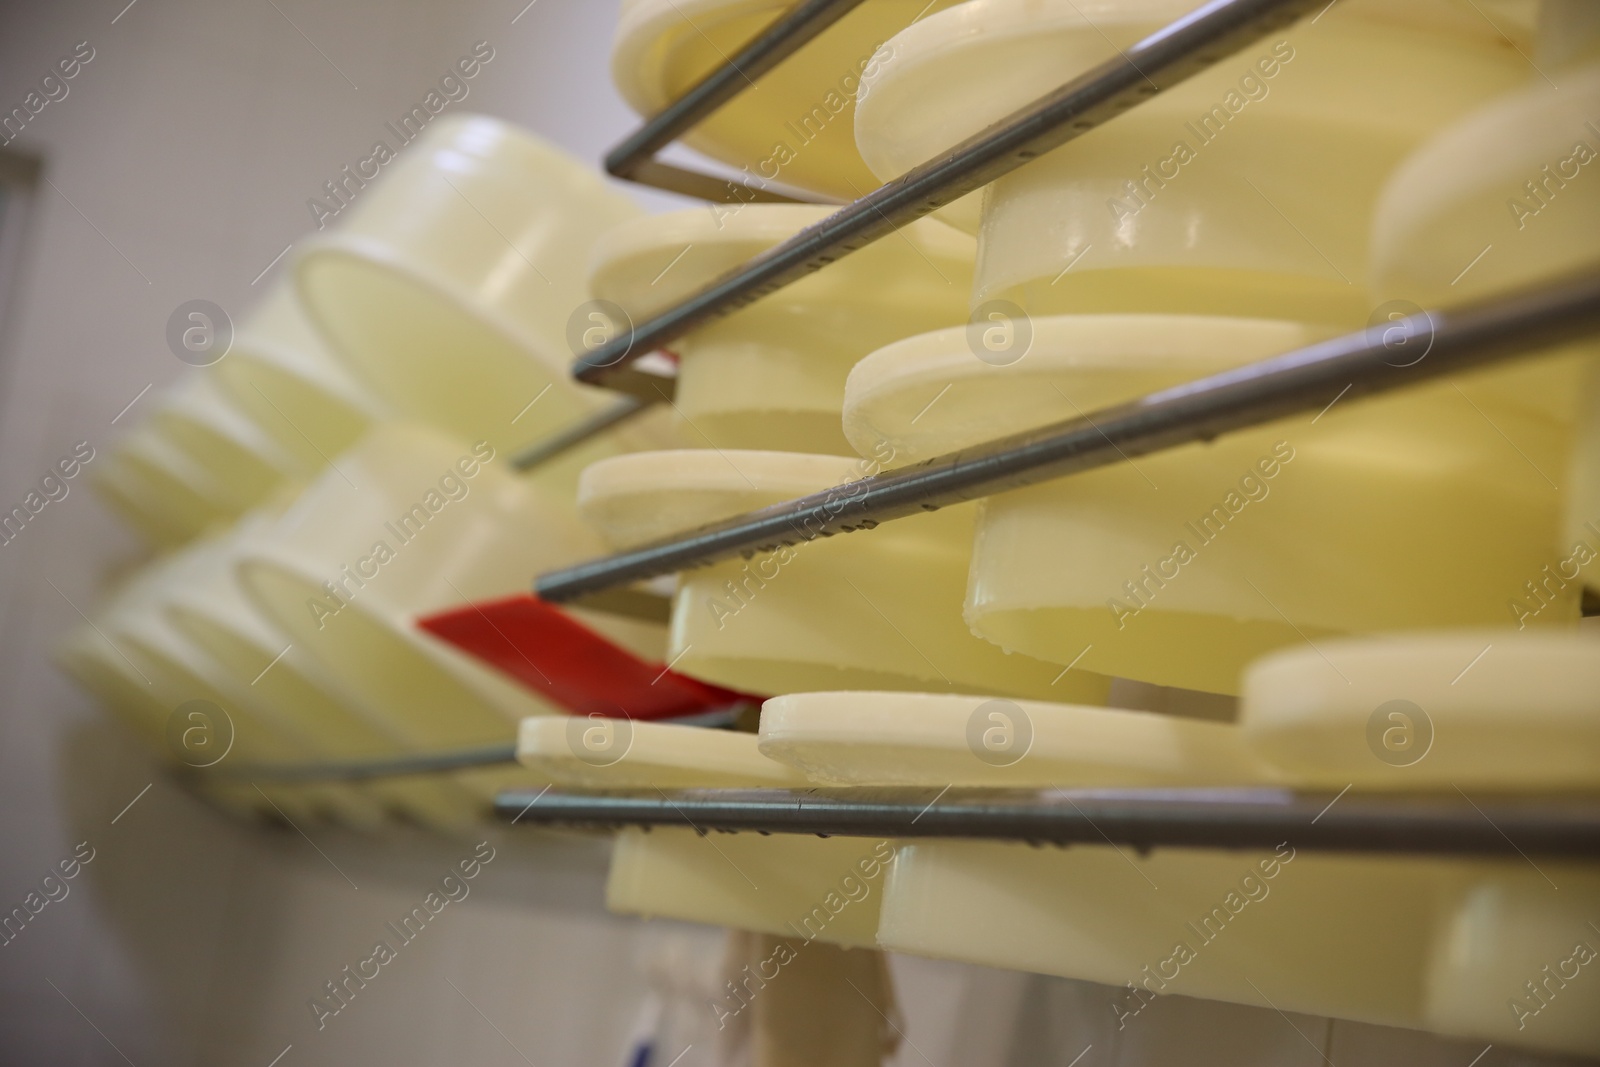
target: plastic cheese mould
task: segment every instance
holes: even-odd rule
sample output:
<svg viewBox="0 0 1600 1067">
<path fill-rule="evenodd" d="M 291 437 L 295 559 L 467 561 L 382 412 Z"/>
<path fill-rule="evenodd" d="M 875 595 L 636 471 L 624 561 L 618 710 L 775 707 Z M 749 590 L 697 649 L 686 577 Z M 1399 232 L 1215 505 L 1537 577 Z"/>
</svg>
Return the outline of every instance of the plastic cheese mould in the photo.
<svg viewBox="0 0 1600 1067">
<path fill-rule="evenodd" d="M 884 42 L 915 19 L 948 6 L 954 0 L 873 0 L 854 9 L 772 70 L 754 80 L 754 87 L 718 108 L 684 135 L 683 142 L 741 170 L 740 181 L 757 187 L 786 186 L 844 200 L 857 198 L 878 184 L 856 150 L 853 121 L 859 89 L 888 55 Z M 612 79 L 622 97 L 640 116 L 654 116 L 681 96 L 789 9 L 784 0 L 624 0 L 612 52 Z"/>
<path fill-rule="evenodd" d="M 598 553 L 601 544 L 572 516 L 571 503 L 506 470 L 506 457 L 484 442 L 469 445 L 424 427 L 397 423 L 380 426 L 320 475 L 282 515 L 244 539 L 238 549 L 240 580 L 253 601 L 296 645 L 321 662 L 328 673 L 365 705 L 382 709 L 418 746 L 446 749 L 501 742 L 521 718 L 554 710 L 537 696 L 412 625 L 417 616 L 522 589 L 531 574 Z M 659 660 L 665 635 L 660 626 L 597 615 L 585 623 L 645 659 Z M 505 775 L 481 771 L 471 777 L 488 789 Z"/>
<path fill-rule="evenodd" d="M 1342 3 L 1265 40 L 993 183 L 984 191 L 980 226 L 969 197 L 944 217 L 981 234 L 975 305 L 1003 298 L 1033 315 L 1083 311 L 1230 314 L 1359 325 L 1368 312 L 1363 281 L 1369 220 L 1383 177 L 1421 139 L 1477 103 L 1525 81 L 1528 62 L 1468 5 L 1441 0 L 1375 2 Z M 922 20 L 889 41 L 891 55 L 868 84 L 858 109 L 857 140 L 864 157 L 883 180 L 938 154 L 1192 9 L 1187 0 L 1081 6 L 1066 0 L 975 0 Z"/>
<path fill-rule="evenodd" d="M 191 702 L 202 702 L 198 712 L 214 720 L 195 724 L 208 732 L 206 744 L 223 743 L 231 732 L 230 757 L 243 762 L 291 762 L 310 758 L 310 751 L 284 718 L 223 671 L 167 622 L 160 609 L 160 596 L 167 583 L 183 580 L 196 563 L 196 552 L 187 550 L 162 558 L 131 579 L 96 613 L 97 622 L 69 642 L 64 658 L 69 668 L 79 662 L 121 715 L 171 759 L 179 754 L 170 733 L 175 712 Z M 273 811 L 297 820 L 326 815 L 357 826 L 372 826 L 382 814 L 371 800 L 348 787 L 319 785 L 299 786 L 262 785 L 259 791 L 249 783 L 201 782 L 204 792 L 236 810 Z M 200 757 L 199 738 L 180 739 L 184 752 Z M 224 710 L 232 726 L 224 729 L 215 719 L 217 707 Z"/>
<path fill-rule="evenodd" d="M 1108 846 L 1078 845 L 1062 850 L 1003 843 L 944 841 L 901 845 L 887 879 L 878 940 L 889 949 L 1096 981 L 1127 989 L 1117 1010 L 1121 1027 L 1135 1028 L 1142 1007 L 1159 994 L 1182 994 L 1588 1055 L 1600 1052 L 1600 1024 L 1592 995 L 1570 984 L 1593 954 L 1593 919 L 1600 883 L 1591 869 L 1542 860 L 1537 870 L 1520 858 L 1491 863 L 1297 852 L 1290 842 L 1259 853 L 1162 849 L 1143 857 Z"/>
<path fill-rule="evenodd" d="M 291 485 L 300 474 L 290 456 L 223 393 L 206 370 L 192 371 L 154 401 L 152 416 L 111 449 L 106 462 L 91 472 L 91 482 L 101 497 L 157 545 L 181 544 L 215 523 L 231 520 Z"/>
<path fill-rule="evenodd" d="M 355 376 L 403 416 L 430 423 L 468 441 L 487 440 L 502 452 L 547 437 L 611 401 L 606 393 L 573 383 L 568 372 L 577 350 L 567 341 L 570 321 L 587 299 L 581 269 L 598 234 L 639 212 L 625 195 L 611 190 L 594 170 L 527 132 L 482 116 L 454 115 L 433 122 L 376 185 L 349 190 L 352 200 L 336 225 L 307 243 L 294 262 L 294 280 L 305 311 Z M 580 449 L 587 461 L 609 453 L 618 438 L 643 432 L 637 425 Z M 581 461 L 569 456 L 563 462 L 574 475 Z"/>
<path fill-rule="evenodd" d="M 1545 562 L 1556 535 L 1559 500 L 1524 457 L 1559 455 L 1560 437 L 1546 419 L 1498 411 L 1494 422 L 1525 450 L 1511 448 L 1448 382 L 1281 422 L 990 498 L 979 507 L 966 609 L 973 630 L 1009 650 L 1110 675 L 1212 692 L 1236 693 L 1240 668 L 1264 651 L 1331 634 L 1510 621 L 1505 606 Z M 1062 420 L 1295 347 L 1314 335 L 1296 324 L 1225 317 L 1144 316 L 1054 316 L 1031 321 L 1032 345 L 1024 359 L 997 366 L 973 358 L 965 330 L 947 330 L 906 340 L 871 355 L 851 373 L 844 426 L 859 450 L 909 438 L 908 460 L 951 451 L 1028 426 Z M 1574 589 L 1538 621 L 1570 623 L 1578 611 Z"/>
<path fill-rule="evenodd" d="M 212 476 L 216 484 L 226 493 L 227 504 L 239 514 L 269 497 L 297 475 L 295 460 L 254 421 L 236 406 L 205 368 L 189 372 L 157 402 L 148 422 L 175 444 Z"/>
<path fill-rule="evenodd" d="M 1149 712 L 948 694 L 865 692 L 808 692 L 777 697 L 764 702 L 760 725 L 760 752 L 799 769 L 813 780 L 827 784 L 871 786 L 917 785 L 1007 787 L 1239 786 L 1275 782 L 1281 778 L 1268 764 L 1249 751 L 1237 726 Z"/>
<path fill-rule="evenodd" d="M 671 346 L 680 364 L 675 406 L 689 425 L 685 440 L 714 447 L 849 454 L 839 431 L 839 412 L 849 368 L 870 350 L 905 336 L 966 321 L 974 252 L 972 239 L 930 219 L 903 228 L 895 239 L 878 242 L 735 313 L 701 326 Z M 770 204 L 741 204 L 641 218 L 622 224 L 602 238 L 594 253 L 589 289 L 596 298 L 619 306 L 630 321 L 641 322 L 831 213 L 828 209 Z"/>
<path fill-rule="evenodd" d="M 805 530 L 796 530 L 796 544 L 765 556 L 716 564 L 679 575 L 666 660 L 683 673 L 741 691 L 768 694 L 847 687 L 922 690 L 943 685 L 952 690 L 1104 702 L 1107 679 L 1012 654 L 970 634 L 960 615 L 975 507 L 966 505 L 887 524 L 870 535 L 808 539 Z M 616 548 L 632 545 L 863 477 L 869 468 L 841 457 L 789 453 L 703 450 L 632 454 L 605 460 L 585 470 L 579 488 L 579 510 Z"/>
<path fill-rule="evenodd" d="M 280 283 L 240 327 L 226 355 L 215 364 L 213 374 L 235 404 L 249 415 L 296 464 L 302 474 L 313 474 L 356 441 L 375 422 L 389 415 L 385 406 L 353 379 L 330 352 L 302 312 L 290 284 Z"/>
<path fill-rule="evenodd" d="M 1593 997 L 1559 995 L 1585 961 L 1600 885 L 1594 871 L 1561 863 L 1347 856 L 1298 852 L 1290 841 L 1262 853 L 1169 849 L 1138 855 L 1111 847 L 1039 848 L 1001 843 L 922 841 L 899 844 L 885 891 L 879 938 L 884 947 L 1125 986 L 1118 1028 L 1128 1027 L 1156 994 L 1184 994 L 1570 1052 L 1600 1050 Z M 1121 710 L 909 693 L 812 693 L 773 698 L 762 707 L 760 751 L 828 784 L 1087 788 L 1279 783 L 1298 788 L 1460 789 L 1470 795 L 1517 788 L 1594 788 L 1600 757 L 1593 639 L 1564 633 L 1513 636 L 1497 631 L 1372 638 L 1280 653 L 1251 668 L 1239 727 Z"/>
<path fill-rule="evenodd" d="M 362 707 L 346 696 L 318 662 L 267 621 L 246 597 L 238 582 L 235 546 L 258 526 L 271 523 L 273 514 L 248 515 L 235 529 L 193 550 L 195 565 L 183 578 L 163 585 L 160 598 L 167 620 L 224 674 L 246 688 L 294 729 L 317 759 L 339 761 L 393 757 L 418 748 L 380 709 Z M 419 777 L 365 781 L 361 787 L 390 811 L 402 814 L 408 821 L 450 832 L 463 832 L 478 815 L 478 802 L 446 778 Z"/>
<path fill-rule="evenodd" d="M 1445 304 L 1554 278 L 1600 261 L 1600 184 L 1594 180 L 1600 154 L 1600 35 L 1590 7 L 1587 24 L 1578 20 L 1579 7 L 1550 5 L 1549 35 L 1576 49 L 1567 65 L 1541 56 L 1556 84 L 1537 79 L 1525 89 L 1504 96 L 1438 134 L 1399 166 L 1384 191 L 1374 225 L 1374 297 L 1396 308 Z M 1571 583 L 1582 572 L 1593 578 L 1600 555 L 1600 381 L 1595 380 L 1597 345 L 1586 339 L 1528 367 L 1513 367 L 1480 376 L 1484 388 L 1473 399 L 1487 406 L 1513 404 L 1563 426 L 1575 423 L 1569 461 L 1564 457 L 1531 457 L 1564 492 L 1567 510 L 1561 536 L 1527 594 L 1518 598 L 1521 614 L 1539 614 L 1550 592 L 1539 592 L 1540 585 Z M 1427 338 L 1414 338 L 1419 353 Z"/>
<path fill-rule="evenodd" d="M 1347 639 L 1281 651 L 1251 665 L 1245 676 L 1239 723 L 1255 751 L 1301 784 L 1334 788 L 1547 790 L 1600 788 L 1600 648 L 1591 634 L 1495 630 Z"/>
<path fill-rule="evenodd" d="M 882 874 L 892 853 L 888 842 L 863 839 L 751 834 L 701 835 L 692 829 L 625 830 L 615 838 L 606 902 L 611 911 L 667 917 L 783 936 L 800 940 L 870 948 L 875 945 Z M 578 718 L 565 720 L 525 721 L 519 737 L 518 759 L 537 776 L 559 784 L 609 788 L 803 787 L 807 780 L 796 771 L 761 755 L 754 735 L 664 724 Z"/>
<path fill-rule="evenodd" d="M 149 425 L 140 425 L 126 435 L 89 472 L 90 484 L 100 498 L 156 548 L 169 548 L 185 543 L 210 526 L 236 517 L 215 478 Z"/>
</svg>

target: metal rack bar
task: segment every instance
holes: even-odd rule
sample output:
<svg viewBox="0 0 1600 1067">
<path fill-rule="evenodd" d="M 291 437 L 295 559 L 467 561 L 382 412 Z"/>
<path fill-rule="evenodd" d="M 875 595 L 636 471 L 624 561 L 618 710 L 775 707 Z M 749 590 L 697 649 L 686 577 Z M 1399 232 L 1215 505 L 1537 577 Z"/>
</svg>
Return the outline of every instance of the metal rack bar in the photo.
<svg viewBox="0 0 1600 1067">
<path fill-rule="evenodd" d="M 562 602 L 635 581 L 854 530 L 1110 464 L 1323 407 L 1347 392 L 1352 399 L 1413 385 L 1498 360 L 1535 354 L 1542 348 L 1600 329 L 1600 274 L 1588 274 L 1533 291 L 1520 292 L 1447 311 L 1423 312 L 1398 324 L 1387 323 L 1072 419 L 749 513 L 607 557 L 546 573 L 535 580 L 536 593 L 547 601 Z M 1410 345 L 1430 344 L 1425 356 L 1415 360 L 1413 346 L 1402 356 L 1385 342 L 1397 326 L 1411 337 Z"/>
<path fill-rule="evenodd" d="M 675 306 L 582 357 L 573 366 L 578 379 L 629 391 L 635 386 L 625 371 L 628 363 L 675 340 L 702 323 L 730 313 L 983 186 L 1186 79 L 1323 4 L 1323 0 L 1215 0 L 1130 47 L 1118 57 L 1077 78 L 930 161 L 854 201 L 835 214 L 764 253 Z"/>
<path fill-rule="evenodd" d="M 610 830 L 625 827 L 686 827 L 701 831 L 885 838 L 956 838 L 1057 844 L 1111 844 L 1145 850 L 1156 847 L 1243 849 L 1272 848 L 1287 840 L 1296 848 L 1326 851 L 1504 856 L 1533 855 L 1600 858 L 1600 796 L 1501 796 L 1301 793 L 1272 789 L 1001 790 L 960 788 L 861 788 L 853 789 L 725 789 L 598 793 L 561 790 L 503 792 L 496 798 L 496 815 L 519 824 Z"/>
<path fill-rule="evenodd" d="M 723 64 L 610 151 L 603 161 L 607 171 L 617 177 L 707 200 L 725 202 L 814 202 L 740 182 L 660 163 L 654 159 L 655 154 L 755 82 L 759 78 L 859 5 L 863 0 L 806 0 L 782 15 Z"/>
<path fill-rule="evenodd" d="M 571 426 L 529 446 L 516 454 L 511 460 L 512 469 L 519 471 L 527 471 L 552 460 L 598 435 L 642 412 L 648 405 L 647 401 L 632 397 L 626 397 Z"/>
<path fill-rule="evenodd" d="M 378 778 L 445 773 L 461 770 L 517 763 L 517 745 L 511 743 L 449 751 L 373 759 L 338 761 L 321 761 L 296 764 L 255 764 L 221 765 L 203 770 L 184 771 L 202 777 L 233 781 L 265 781 L 286 783 L 324 781 L 354 781 Z"/>
</svg>

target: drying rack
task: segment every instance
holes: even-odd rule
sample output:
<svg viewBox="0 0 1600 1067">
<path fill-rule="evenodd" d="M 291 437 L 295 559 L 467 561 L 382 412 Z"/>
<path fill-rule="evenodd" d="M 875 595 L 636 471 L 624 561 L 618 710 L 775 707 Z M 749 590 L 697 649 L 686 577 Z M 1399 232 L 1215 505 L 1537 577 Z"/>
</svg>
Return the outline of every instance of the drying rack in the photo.
<svg viewBox="0 0 1600 1067">
<path fill-rule="evenodd" d="M 604 609 L 604 600 L 646 579 L 826 536 L 869 530 L 883 522 L 1069 475 L 1368 395 L 1400 389 L 1600 332 L 1600 273 L 1591 273 L 1461 307 L 1431 310 L 1072 419 L 780 504 L 536 578 L 540 598 Z M 1271 847 L 1288 838 L 1298 846 L 1344 851 L 1600 857 L 1600 795 L 1318 793 L 1263 789 L 996 790 L 906 788 L 600 791 L 549 789 L 502 793 L 495 811 L 510 823 L 610 830 L 624 826 L 877 837 L 951 837 L 1035 842 L 1233 848 Z M 746 306 L 1022 166 L 1328 3 L 1324 0 L 1214 0 L 953 148 L 854 202 L 577 360 L 574 378 L 624 394 L 615 404 L 518 454 L 515 465 L 528 470 L 672 396 L 672 377 L 636 365 L 696 327 Z M 604 165 L 613 175 L 713 201 L 788 201 L 794 197 L 660 163 L 655 154 L 858 5 L 863 0 L 803 0 L 608 154 Z M 371 761 L 234 768 L 228 776 L 294 782 L 441 773 L 516 761 L 510 745 Z M 1386 340 L 1397 330 L 1427 351 L 1419 361 L 1410 347 L 1400 362 Z"/>
</svg>

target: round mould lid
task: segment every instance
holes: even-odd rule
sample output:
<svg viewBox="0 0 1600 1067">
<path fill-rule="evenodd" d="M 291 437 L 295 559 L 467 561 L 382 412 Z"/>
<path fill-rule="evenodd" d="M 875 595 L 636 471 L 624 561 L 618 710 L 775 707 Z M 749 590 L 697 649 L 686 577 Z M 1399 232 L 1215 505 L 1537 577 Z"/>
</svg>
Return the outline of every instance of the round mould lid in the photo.
<svg viewBox="0 0 1600 1067">
<path fill-rule="evenodd" d="M 614 227 L 600 238 L 591 257 L 590 290 L 595 297 L 620 302 L 636 317 L 684 300 L 713 280 L 743 265 L 746 261 L 831 216 L 835 209 L 800 205 L 750 204 L 710 210 L 696 209 L 638 218 Z M 933 219 L 922 219 L 818 272 L 820 278 L 834 281 L 866 271 L 875 275 L 887 270 L 925 280 L 942 296 L 951 278 L 969 281 L 977 248 L 972 238 Z M 777 299 L 800 299 L 812 287 L 803 279 L 775 295 Z"/>
<path fill-rule="evenodd" d="M 755 86 L 728 102 L 689 131 L 682 140 L 711 157 L 745 169 L 747 183 L 759 185 L 771 182 L 846 200 L 860 196 L 877 184 L 855 151 L 852 121 L 859 80 L 874 71 L 883 42 L 918 18 L 955 0 L 874 0 L 849 12 L 780 64 L 756 79 Z M 624 0 L 611 58 L 612 79 L 623 98 L 641 116 L 658 114 L 790 9 L 789 0 Z"/>
<path fill-rule="evenodd" d="M 1251 785 L 1272 780 L 1265 768 L 1249 756 L 1235 726 L 1147 712 L 976 696 L 894 692 L 814 692 L 776 697 L 763 704 L 760 731 L 762 753 L 800 768 L 816 781 L 868 785 L 992 785 L 1085 787 L 1136 785 Z"/>
<path fill-rule="evenodd" d="M 1243 677 L 1240 726 L 1255 749 L 1287 774 L 1326 785 L 1351 783 L 1380 788 L 1506 789 L 1593 788 L 1600 784 L 1600 639 L 1571 630 L 1488 630 L 1392 635 L 1322 642 L 1269 655 L 1248 668 Z"/>
<path fill-rule="evenodd" d="M 1199 316 L 1103 315 L 1021 318 L 925 333 L 882 348 L 857 363 L 848 380 L 842 420 L 847 438 L 862 455 L 871 455 L 882 441 L 893 443 L 897 466 L 1081 415 L 1164 387 L 1286 352 L 1318 340 L 1326 331 L 1294 322 Z M 1006 331 L 993 347 L 984 340 L 990 330 Z"/>
<path fill-rule="evenodd" d="M 517 757 L 522 765 L 558 784 L 628 788 L 802 787 L 809 783 L 801 773 L 760 753 L 755 735 L 719 729 L 582 716 L 543 716 L 524 719 L 519 730 Z"/>
<path fill-rule="evenodd" d="M 583 470 L 578 489 L 579 514 L 616 546 L 638 544 L 864 477 L 869 473 L 862 461 L 831 455 L 736 450 L 675 450 L 622 455 L 593 464 Z"/>
</svg>

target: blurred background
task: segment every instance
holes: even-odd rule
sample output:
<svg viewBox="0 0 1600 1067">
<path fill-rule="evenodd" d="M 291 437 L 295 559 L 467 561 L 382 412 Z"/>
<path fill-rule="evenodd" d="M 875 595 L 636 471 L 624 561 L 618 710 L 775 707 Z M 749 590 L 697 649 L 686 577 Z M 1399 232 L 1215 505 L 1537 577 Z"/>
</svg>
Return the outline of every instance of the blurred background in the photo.
<svg viewBox="0 0 1600 1067">
<path fill-rule="evenodd" d="M 307 1005 L 467 854 L 460 843 L 397 827 L 376 838 L 328 827 L 257 829 L 229 819 L 180 789 L 137 740 L 52 665 L 49 649 L 146 551 L 78 480 L 0 550 L 0 911 L 19 905 L 64 858 L 91 856 L 68 889 L 0 948 L 0 1063 L 277 1065 L 422 1063 L 575 1065 L 624 1064 L 663 961 L 716 967 L 722 931 L 610 915 L 603 908 L 608 843 L 598 838 L 485 829 L 495 858 L 455 904 L 325 1028 Z M 638 122 L 614 90 L 607 65 L 618 12 L 616 0 L 348 0 L 335 6 L 290 0 L 211 4 L 190 0 L 0 0 L 0 113 L 15 108 L 62 56 L 93 57 L 0 151 L 0 510 L 8 509 L 81 441 L 101 454 L 184 367 L 166 344 L 171 313 L 189 300 L 211 300 L 238 321 L 280 277 L 291 252 L 315 228 L 308 202 L 479 41 L 494 51 L 457 109 L 509 119 L 593 164 Z M 1076 1064 L 1096 1042 L 1115 1041 L 1105 986 L 896 956 L 891 959 L 906 1036 L 894 1064 Z M 1264 1009 L 1210 1004 L 1202 1026 L 1216 1040 L 1249 1031 L 1240 1061 L 1287 1064 L 1387 1062 L 1469 1066 L 1480 1046 L 1405 1034 L 1316 1018 L 1268 1032 L 1234 1023 L 1272 1015 Z M 1144 1028 L 1147 1042 L 1173 1041 L 1166 1062 L 1180 1062 L 1194 1002 L 1165 997 L 1150 1011 L 1173 1022 Z M 665 211 L 690 202 L 620 183 L 646 210 Z M 1498 1050 L 1480 1066 L 1517 1061 Z"/>
</svg>

